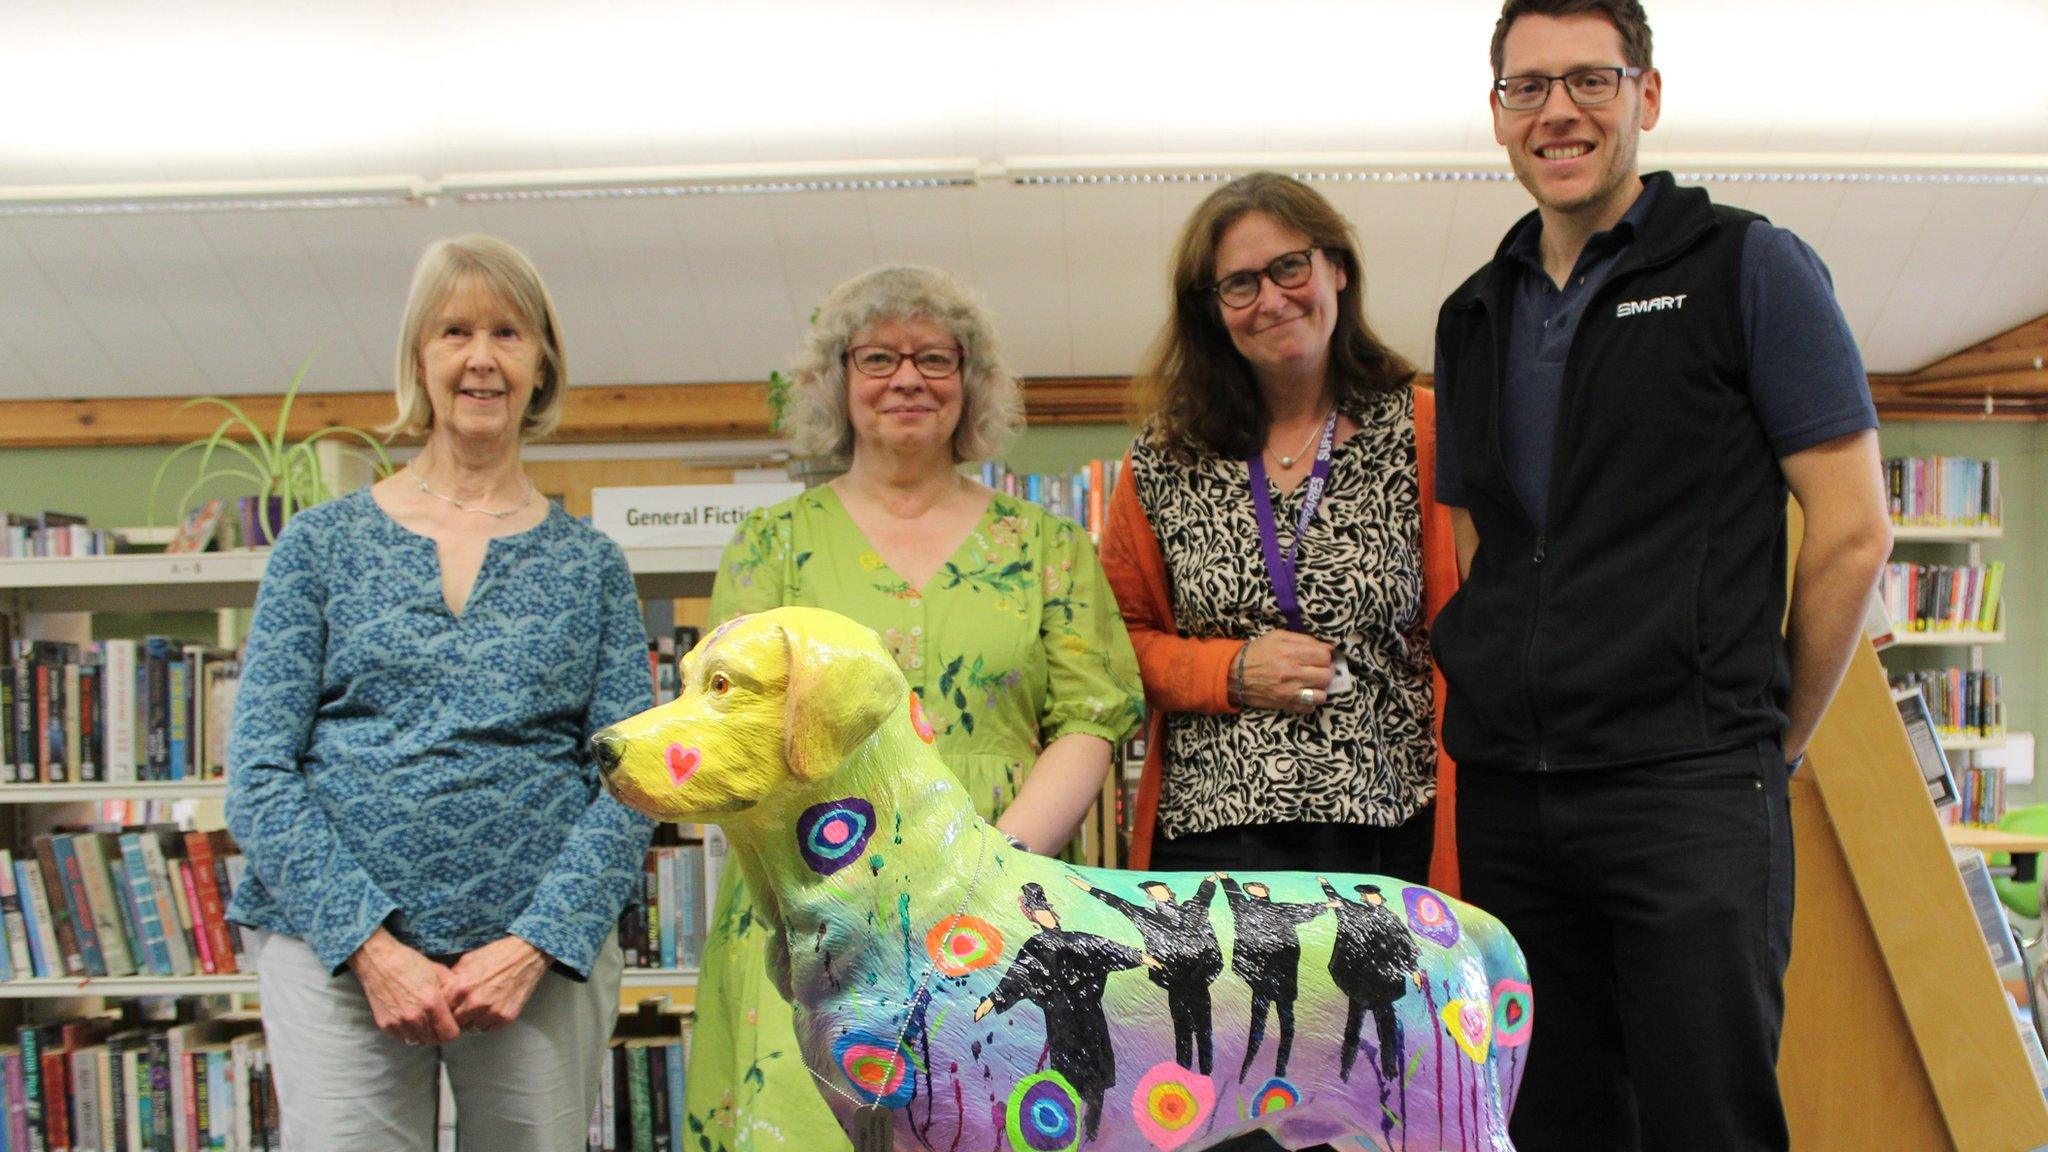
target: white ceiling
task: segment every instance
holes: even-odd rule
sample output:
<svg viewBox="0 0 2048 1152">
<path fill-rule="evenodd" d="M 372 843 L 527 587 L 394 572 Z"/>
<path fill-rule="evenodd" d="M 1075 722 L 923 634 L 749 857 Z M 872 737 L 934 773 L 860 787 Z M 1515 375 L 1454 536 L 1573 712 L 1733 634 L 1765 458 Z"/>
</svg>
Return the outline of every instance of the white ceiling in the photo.
<svg viewBox="0 0 2048 1152">
<path fill-rule="evenodd" d="M 1279 167 L 1308 153 L 1491 150 L 1484 100 L 1491 0 L 1152 0 L 722 4 L 619 0 L 571 5 L 447 0 L 435 4 L 79 1 L 0 7 L 0 161 L 0 186 L 471 172 L 631 165 L 949 157 L 1257 152 Z M 1128 374 L 1163 316 L 1166 255 L 1177 227 L 1209 187 L 1200 185 L 1022 187 L 996 180 L 977 187 L 339 210 L 0 219 L 0 399 L 275 392 L 312 351 L 311 390 L 383 388 L 411 261 L 431 238 L 481 229 L 528 248 L 558 297 L 577 383 L 625 384 L 758 379 L 785 362 L 816 299 L 842 278 L 885 260 L 937 263 L 978 287 L 993 305 L 1014 369 L 1033 376 Z M 1650 0 L 1667 94 L 1663 124 L 1645 139 L 1645 154 L 1836 153 L 2048 154 L 2048 74 L 2030 57 L 2048 42 L 2048 5 L 2035 0 L 1951 0 L 1936 18 L 1919 0 Z M 2048 185 L 1714 183 L 1716 198 L 1765 212 L 1821 251 L 1873 372 L 1906 372 L 2048 311 Z M 1367 257 L 1371 321 L 1396 348 L 1426 364 L 1435 309 L 1529 203 L 1513 183 L 1321 184 L 1359 228 Z"/>
</svg>

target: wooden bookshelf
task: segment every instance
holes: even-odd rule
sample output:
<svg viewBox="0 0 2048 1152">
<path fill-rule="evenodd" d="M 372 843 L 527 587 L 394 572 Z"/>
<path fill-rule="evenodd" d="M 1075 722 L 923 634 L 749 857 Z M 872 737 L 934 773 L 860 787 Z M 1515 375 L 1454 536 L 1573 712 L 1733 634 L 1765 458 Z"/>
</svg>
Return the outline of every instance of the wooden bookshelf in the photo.
<svg viewBox="0 0 2048 1152">
<path fill-rule="evenodd" d="M 1786 984 L 1787 1020 L 1778 1069 L 1796 1150 L 1912 1149 L 1916 1152 L 2034 1152 L 2048 1145 L 2048 1112 L 1950 853 L 1950 843 L 1922 782 L 1874 650 L 1862 644 L 1809 749 L 1807 777 L 1793 782 L 1791 801 L 1797 854 L 1794 952 Z"/>
</svg>

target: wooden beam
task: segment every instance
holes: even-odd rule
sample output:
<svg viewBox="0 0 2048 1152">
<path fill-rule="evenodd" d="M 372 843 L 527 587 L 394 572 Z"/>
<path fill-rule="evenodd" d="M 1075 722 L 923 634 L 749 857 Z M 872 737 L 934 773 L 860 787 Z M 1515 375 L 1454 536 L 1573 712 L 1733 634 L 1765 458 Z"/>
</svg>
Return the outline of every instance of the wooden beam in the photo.
<svg viewBox="0 0 2048 1152">
<path fill-rule="evenodd" d="M 2042 373 L 2044 381 L 2048 381 L 2048 314 L 2017 326 L 1997 336 L 1927 366 L 1912 374 L 1915 380 L 1930 381 L 1997 373 L 2028 371 Z"/>
<path fill-rule="evenodd" d="M 763 438 L 769 436 L 766 384 L 756 382 L 574 387 L 554 442 L 583 443 Z M 226 413 L 211 405 L 191 406 L 178 397 L 0 401 L 0 448 L 182 444 L 211 434 Z M 1123 423 L 1129 421 L 1129 382 L 1120 377 L 1030 379 L 1022 382 L 1028 421 L 1035 425 Z M 324 427 L 343 425 L 371 430 L 391 417 L 394 405 L 388 392 L 301 394 L 294 403 L 287 434 L 296 439 Z M 263 429 L 274 429 L 280 404 L 279 396 L 230 397 Z"/>
</svg>

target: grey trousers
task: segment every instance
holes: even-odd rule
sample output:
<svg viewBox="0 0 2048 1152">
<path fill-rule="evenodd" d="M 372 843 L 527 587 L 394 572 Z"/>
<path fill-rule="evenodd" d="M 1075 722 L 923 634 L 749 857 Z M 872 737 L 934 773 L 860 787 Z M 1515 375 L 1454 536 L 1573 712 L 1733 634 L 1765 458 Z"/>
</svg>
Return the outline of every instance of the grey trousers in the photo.
<svg viewBox="0 0 2048 1152">
<path fill-rule="evenodd" d="M 615 938 L 605 943 L 588 981 L 581 984 L 551 971 L 544 974 L 517 1021 L 498 1033 L 466 1035 L 439 1047 L 410 1047 L 379 1032 L 366 995 L 353 973 L 331 976 L 301 939 L 252 931 L 265 1033 L 281 1111 L 281 1135 L 287 1152 L 430 1152 L 434 1150 L 439 1068 L 445 1065 L 456 1101 L 458 1148 L 466 1152 L 569 1152 L 585 1148 L 591 1114 L 598 1101 L 600 1061 L 617 1018 L 623 959 Z"/>
</svg>

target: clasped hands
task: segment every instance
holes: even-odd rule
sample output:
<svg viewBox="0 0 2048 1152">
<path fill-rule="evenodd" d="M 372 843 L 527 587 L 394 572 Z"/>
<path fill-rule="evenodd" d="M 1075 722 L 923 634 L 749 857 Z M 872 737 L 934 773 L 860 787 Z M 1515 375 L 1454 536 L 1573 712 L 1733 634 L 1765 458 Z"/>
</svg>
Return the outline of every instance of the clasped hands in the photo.
<svg viewBox="0 0 2048 1152">
<path fill-rule="evenodd" d="M 398 940 L 382 926 L 347 962 L 365 989 L 379 1031 L 411 1046 L 449 1043 L 465 1032 L 495 1032 L 515 1021 L 550 962 L 546 954 L 517 936 L 508 936 L 464 954 L 453 966 L 440 964 Z"/>
<path fill-rule="evenodd" d="M 1327 700 L 1334 673 L 1333 646 L 1309 635 L 1277 629 L 1252 638 L 1244 649 L 1238 679 L 1240 708 L 1259 708 L 1307 715 Z"/>
</svg>

